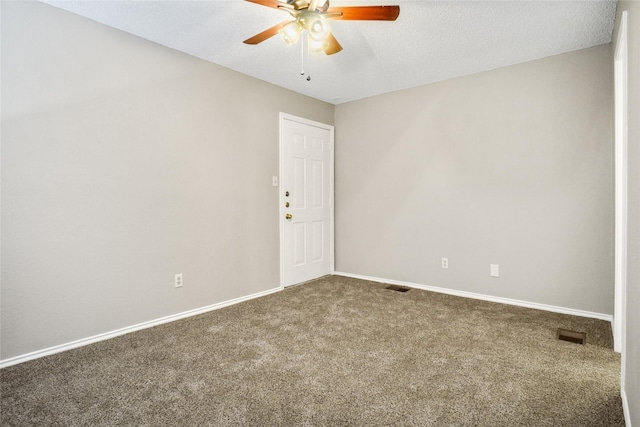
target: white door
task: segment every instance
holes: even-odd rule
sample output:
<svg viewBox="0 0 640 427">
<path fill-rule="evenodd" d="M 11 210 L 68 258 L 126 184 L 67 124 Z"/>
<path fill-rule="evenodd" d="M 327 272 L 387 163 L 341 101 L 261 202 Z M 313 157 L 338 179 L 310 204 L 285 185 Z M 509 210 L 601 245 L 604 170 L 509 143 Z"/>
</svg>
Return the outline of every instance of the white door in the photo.
<svg viewBox="0 0 640 427">
<path fill-rule="evenodd" d="M 332 273 L 333 262 L 333 127 L 280 113 L 280 231 L 281 253 L 281 286 L 288 286 L 314 279 Z"/>
</svg>

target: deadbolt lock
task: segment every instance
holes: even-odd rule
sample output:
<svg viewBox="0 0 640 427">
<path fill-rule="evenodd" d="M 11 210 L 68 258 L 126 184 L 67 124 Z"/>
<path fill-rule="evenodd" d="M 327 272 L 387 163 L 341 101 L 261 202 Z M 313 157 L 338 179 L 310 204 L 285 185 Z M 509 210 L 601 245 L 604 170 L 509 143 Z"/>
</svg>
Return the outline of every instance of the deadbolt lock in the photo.
<svg viewBox="0 0 640 427">
<path fill-rule="evenodd" d="M 287 190 L 285 193 L 286 198 L 287 197 L 289 197 L 289 193 Z"/>
<path fill-rule="evenodd" d="M 287 219 L 292 219 L 292 215 L 290 214 L 286 214 L 285 217 Z"/>
<path fill-rule="evenodd" d="M 288 203 L 287 201 L 285 204 L 285 207 L 289 207 L 290 205 L 289 201 Z"/>
</svg>

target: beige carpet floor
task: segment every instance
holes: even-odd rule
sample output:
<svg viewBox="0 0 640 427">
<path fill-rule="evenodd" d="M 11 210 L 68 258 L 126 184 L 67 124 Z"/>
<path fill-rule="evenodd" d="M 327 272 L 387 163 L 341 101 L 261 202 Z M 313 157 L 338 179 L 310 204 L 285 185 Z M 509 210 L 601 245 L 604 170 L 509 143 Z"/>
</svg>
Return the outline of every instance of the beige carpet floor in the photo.
<svg viewBox="0 0 640 427">
<path fill-rule="evenodd" d="M 612 351 L 610 325 L 606 322 L 438 294 L 414 289 L 404 293 L 388 290 L 381 284 L 333 276 L 233 306 L 0 370 L 2 426 L 481 426 L 624 426 L 619 387 L 620 356 Z M 557 327 L 588 332 L 586 346 L 556 340 Z"/>
</svg>

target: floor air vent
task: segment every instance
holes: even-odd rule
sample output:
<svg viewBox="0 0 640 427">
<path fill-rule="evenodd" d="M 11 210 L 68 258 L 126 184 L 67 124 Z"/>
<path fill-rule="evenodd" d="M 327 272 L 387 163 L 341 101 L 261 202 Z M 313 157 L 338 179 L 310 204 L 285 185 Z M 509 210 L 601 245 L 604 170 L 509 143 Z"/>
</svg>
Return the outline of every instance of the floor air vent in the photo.
<svg viewBox="0 0 640 427">
<path fill-rule="evenodd" d="M 399 292 L 408 292 L 410 289 L 411 288 L 397 285 L 390 285 L 385 288 L 386 289 L 391 290 Z"/>
<path fill-rule="evenodd" d="M 585 344 L 586 340 L 586 332 L 578 332 L 560 328 L 558 328 L 557 333 L 557 338 L 560 340 L 571 342 L 579 344 Z"/>
</svg>

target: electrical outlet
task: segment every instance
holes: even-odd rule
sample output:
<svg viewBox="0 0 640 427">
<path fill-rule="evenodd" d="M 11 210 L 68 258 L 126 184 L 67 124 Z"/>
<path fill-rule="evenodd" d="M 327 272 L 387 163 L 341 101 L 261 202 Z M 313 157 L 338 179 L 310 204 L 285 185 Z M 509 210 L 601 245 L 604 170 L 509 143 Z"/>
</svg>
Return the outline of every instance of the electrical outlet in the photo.
<svg viewBox="0 0 640 427">
<path fill-rule="evenodd" d="M 490 267 L 490 276 L 493 277 L 498 277 L 500 276 L 499 269 L 499 265 L 495 264 L 491 264 Z"/>
<path fill-rule="evenodd" d="M 272 186 L 277 187 L 278 185 L 278 176 L 272 176 Z"/>
<path fill-rule="evenodd" d="M 441 267 L 444 269 L 448 269 L 448 258 L 443 257 L 441 261 Z"/>
<path fill-rule="evenodd" d="M 174 285 L 177 289 L 178 288 L 183 286 L 183 274 L 181 273 L 177 274 L 175 274 L 174 279 Z"/>
</svg>

